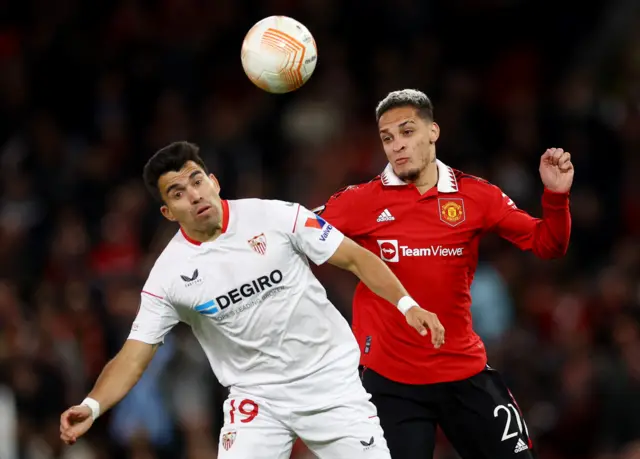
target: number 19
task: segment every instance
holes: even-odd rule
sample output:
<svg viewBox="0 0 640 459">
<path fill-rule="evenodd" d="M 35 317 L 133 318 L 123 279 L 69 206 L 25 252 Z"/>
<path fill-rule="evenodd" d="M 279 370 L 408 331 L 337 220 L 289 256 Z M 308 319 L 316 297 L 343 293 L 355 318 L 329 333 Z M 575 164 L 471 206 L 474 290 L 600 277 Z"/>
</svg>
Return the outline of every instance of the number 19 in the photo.
<svg viewBox="0 0 640 459">
<path fill-rule="evenodd" d="M 240 420 L 241 423 L 248 423 L 252 421 L 258 415 L 259 411 L 259 406 L 253 401 L 249 399 L 243 399 L 240 403 L 237 410 L 240 414 L 244 416 Z M 230 417 L 230 422 L 231 424 L 235 423 L 235 416 L 236 408 L 235 404 L 236 400 L 232 399 L 230 402 L 231 409 L 229 413 Z"/>
</svg>

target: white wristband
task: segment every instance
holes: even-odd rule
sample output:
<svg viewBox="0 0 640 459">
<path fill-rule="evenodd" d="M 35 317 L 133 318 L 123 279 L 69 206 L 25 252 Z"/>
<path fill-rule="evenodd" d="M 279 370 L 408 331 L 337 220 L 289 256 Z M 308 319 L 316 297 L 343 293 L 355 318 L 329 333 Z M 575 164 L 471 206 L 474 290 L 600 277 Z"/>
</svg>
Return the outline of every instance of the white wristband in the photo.
<svg viewBox="0 0 640 459">
<path fill-rule="evenodd" d="M 402 315 L 406 315 L 407 311 L 413 307 L 419 307 L 418 303 L 409 296 L 404 296 L 399 300 L 397 304 L 397 308 L 404 314 Z"/>
<path fill-rule="evenodd" d="M 99 417 L 100 413 L 100 406 L 99 402 L 91 398 L 87 397 L 82 401 L 81 405 L 84 405 L 90 408 L 92 413 L 92 417 L 94 421 Z"/>
</svg>

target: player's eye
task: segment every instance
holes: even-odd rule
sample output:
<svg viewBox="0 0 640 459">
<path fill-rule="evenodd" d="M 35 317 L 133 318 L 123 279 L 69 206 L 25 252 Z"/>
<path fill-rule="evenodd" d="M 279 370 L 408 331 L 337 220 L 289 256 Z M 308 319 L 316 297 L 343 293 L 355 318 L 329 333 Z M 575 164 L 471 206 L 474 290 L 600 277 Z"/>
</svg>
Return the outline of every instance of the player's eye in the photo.
<svg viewBox="0 0 640 459">
<path fill-rule="evenodd" d="M 391 137 L 385 136 L 387 137 L 383 137 L 382 140 L 385 143 L 389 142 L 390 140 L 391 142 Z"/>
<path fill-rule="evenodd" d="M 173 196 L 176 200 L 181 198 L 182 196 L 182 192 L 175 192 Z"/>
<path fill-rule="evenodd" d="M 403 134 L 406 136 L 408 136 L 412 134 L 413 132 L 413 130 L 411 129 L 407 129 L 403 131 Z"/>
<path fill-rule="evenodd" d="M 195 181 L 195 185 L 198 186 L 202 183 L 202 179 L 199 179 Z"/>
</svg>

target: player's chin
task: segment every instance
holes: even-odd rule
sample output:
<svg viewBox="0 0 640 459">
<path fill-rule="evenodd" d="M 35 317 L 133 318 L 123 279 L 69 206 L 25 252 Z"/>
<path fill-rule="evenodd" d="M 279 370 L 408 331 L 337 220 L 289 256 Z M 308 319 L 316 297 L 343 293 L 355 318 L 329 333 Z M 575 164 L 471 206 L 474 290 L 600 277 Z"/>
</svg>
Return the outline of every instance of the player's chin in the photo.
<svg viewBox="0 0 640 459">
<path fill-rule="evenodd" d="M 203 231 L 208 231 L 215 228 L 220 226 L 220 219 L 218 215 L 214 213 L 208 213 L 208 212 L 201 215 L 195 217 L 194 225 L 200 230 Z"/>
<path fill-rule="evenodd" d="M 194 221 L 195 225 L 199 230 L 207 232 L 219 226 L 219 220 L 214 216 L 202 216 L 198 218 Z"/>
<path fill-rule="evenodd" d="M 420 169 L 408 163 L 401 165 L 396 165 L 394 172 L 401 180 L 406 181 L 415 181 L 420 175 Z"/>
</svg>

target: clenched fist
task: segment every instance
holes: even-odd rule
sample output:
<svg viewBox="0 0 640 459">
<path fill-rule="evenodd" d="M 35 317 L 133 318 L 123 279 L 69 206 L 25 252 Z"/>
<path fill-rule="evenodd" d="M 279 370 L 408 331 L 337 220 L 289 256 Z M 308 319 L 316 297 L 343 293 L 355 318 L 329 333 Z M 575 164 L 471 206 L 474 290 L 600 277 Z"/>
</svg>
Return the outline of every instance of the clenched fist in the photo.
<svg viewBox="0 0 640 459">
<path fill-rule="evenodd" d="M 574 174 L 574 168 L 571 159 L 571 154 L 560 148 L 550 148 L 545 151 L 541 158 L 539 171 L 544 186 L 551 191 L 558 193 L 568 193 L 572 185 Z"/>
</svg>

